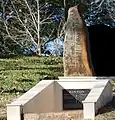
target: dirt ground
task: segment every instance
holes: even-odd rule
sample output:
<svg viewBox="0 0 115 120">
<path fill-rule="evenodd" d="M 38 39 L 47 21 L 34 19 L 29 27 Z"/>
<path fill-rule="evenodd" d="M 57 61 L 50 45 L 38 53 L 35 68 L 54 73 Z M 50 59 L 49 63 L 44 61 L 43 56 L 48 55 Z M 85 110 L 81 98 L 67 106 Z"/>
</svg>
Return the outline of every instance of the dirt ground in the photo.
<svg viewBox="0 0 115 120">
<path fill-rule="evenodd" d="M 83 110 L 78 110 L 76 111 L 67 111 L 56 113 L 52 113 L 42 114 L 42 113 L 38 115 L 32 114 L 27 115 L 27 113 L 24 117 L 24 120 L 82 120 L 83 118 Z"/>
</svg>

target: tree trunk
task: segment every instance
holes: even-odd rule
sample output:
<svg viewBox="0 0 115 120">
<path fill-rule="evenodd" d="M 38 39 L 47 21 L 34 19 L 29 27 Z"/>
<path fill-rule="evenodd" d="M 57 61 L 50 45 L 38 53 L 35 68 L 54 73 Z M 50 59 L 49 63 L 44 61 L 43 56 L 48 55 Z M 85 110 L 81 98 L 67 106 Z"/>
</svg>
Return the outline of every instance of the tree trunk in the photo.
<svg viewBox="0 0 115 120">
<path fill-rule="evenodd" d="M 66 25 L 65 32 L 64 48 L 64 55 L 63 59 L 64 67 L 64 76 L 92 76 L 93 74 L 93 67 L 92 67 L 90 55 L 89 50 L 89 45 L 86 32 L 86 27 L 82 18 L 82 17 L 79 12 L 78 6 L 73 6 L 75 7 L 71 7 L 68 12 L 68 17 Z"/>
<path fill-rule="evenodd" d="M 40 15 L 39 4 L 39 0 L 37 0 L 37 33 L 38 45 L 38 55 L 41 56 L 41 45 L 40 32 L 39 33 L 40 29 Z"/>
</svg>

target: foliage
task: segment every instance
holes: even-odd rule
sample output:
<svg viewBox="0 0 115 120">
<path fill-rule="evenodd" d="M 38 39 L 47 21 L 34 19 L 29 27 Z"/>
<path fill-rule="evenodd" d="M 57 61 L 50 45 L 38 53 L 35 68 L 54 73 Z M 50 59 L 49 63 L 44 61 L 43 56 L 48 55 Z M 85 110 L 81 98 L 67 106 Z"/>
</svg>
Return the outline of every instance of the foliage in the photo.
<svg viewBox="0 0 115 120">
<path fill-rule="evenodd" d="M 103 24 L 107 25 L 111 27 L 115 27 L 115 1 L 113 0 L 94 0 L 96 1 L 89 0 L 87 4 L 88 8 L 87 12 L 85 17 L 87 25 Z"/>
<path fill-rule="evenodd" d="M 51 40 L 56 38 L 57 37 L 57 33 L 58 29 L 60 26 L 60 24 L 62 24 L 64 17 L 64 12 L 63 8 L 61 8 L 60 4 L 57 3 L 57 4 L 53 2 L 42 2 L 39 4 L 43 7 L 40 7 L 40 22 L 41 20 L 40 29 L 41 29 L 40 32 L 40 36 L 42 37 L 46 37 Z M 42 22 L 45 20 L 45 21 L 43 24 Z"/>
<path fill-rule="evenodd" d="M 18 55 L 22 55 L 23 53 L 23 51 L 20 46 L 13 41 L 9 38 L 3 38 L 5 39 L 0 39 L 0 58 L 6 58 L 13 57 Z"/>
</svg>

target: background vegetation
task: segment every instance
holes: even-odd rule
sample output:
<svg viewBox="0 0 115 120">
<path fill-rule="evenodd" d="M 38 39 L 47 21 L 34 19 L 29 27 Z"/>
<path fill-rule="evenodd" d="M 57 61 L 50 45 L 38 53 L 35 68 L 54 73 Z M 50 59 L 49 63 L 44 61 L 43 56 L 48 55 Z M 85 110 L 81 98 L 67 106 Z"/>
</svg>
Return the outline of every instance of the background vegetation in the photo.
<svg viewBox="0 0 115 120">
<path fill-rule="evenodd" d="M 0 58 L 3 57 L 7 57 L 22 54 L 31 54 L 33 53 L 37 55 L 42 56 L 43 53 L 46 53 L 46 49 L 47 45 L 48 42 L 53 40 L 56 39 L 55 46 L 55 50 L 59 50 L 57 46 L 60 46 L 59 41 L 63 39 L 64 41 L 64 24 L 65 24 L 69 7 L 82 3 L 87 7 L 86 11 L 84 14 L 84 18 L 87 25 L 88 26 L 98 24 L 103 24 L 107 25 L 111 27 L 115 27 L 115 1 L 113 0 L 83 0 L 68 0 L 70 1 L 64 0 L 34 0 L 0 0 Z"/>
</svg>

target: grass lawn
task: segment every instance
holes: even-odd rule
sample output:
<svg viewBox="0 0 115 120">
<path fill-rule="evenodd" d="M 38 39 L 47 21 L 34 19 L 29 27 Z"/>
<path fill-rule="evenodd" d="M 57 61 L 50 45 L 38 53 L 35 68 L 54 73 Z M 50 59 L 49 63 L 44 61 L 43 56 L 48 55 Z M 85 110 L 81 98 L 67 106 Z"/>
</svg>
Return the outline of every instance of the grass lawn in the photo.
<svg viewBox="0 0 115 120">
<path fill-rule="evenodd" d="M 7 104 L 14 100 L 21 95 L 31 88 L 46 76 L 48 77 L 45 79 L 57 79 L 59 75 L 60 76 L 63 76 L 63 68 L 62 57 L 18 57 L 16 58 L 4 59 L 0 59 L 0 120 L 6 120 L 6 104 Z M 100 109 L 99 114 L 96 118 L 96 120 L 115 120 L 115 99 L 114 97 L 113 101 L 106 106 L 104 108 Z M 77 118 L 73 119 L 71 120 L 77 120 Z M 66 119 L 69 120 L 71 119 Z"/>
</svg>

